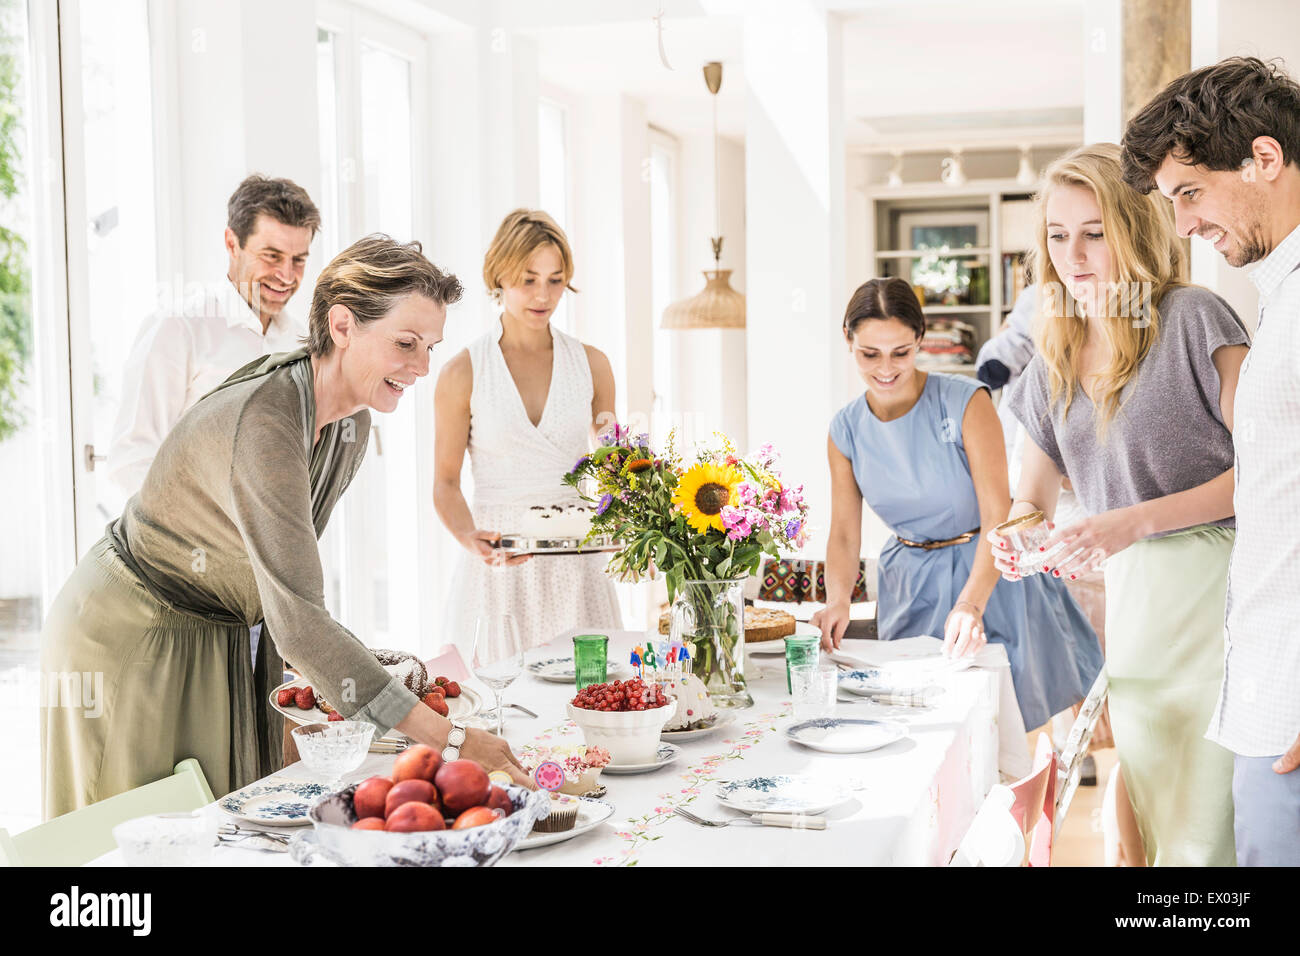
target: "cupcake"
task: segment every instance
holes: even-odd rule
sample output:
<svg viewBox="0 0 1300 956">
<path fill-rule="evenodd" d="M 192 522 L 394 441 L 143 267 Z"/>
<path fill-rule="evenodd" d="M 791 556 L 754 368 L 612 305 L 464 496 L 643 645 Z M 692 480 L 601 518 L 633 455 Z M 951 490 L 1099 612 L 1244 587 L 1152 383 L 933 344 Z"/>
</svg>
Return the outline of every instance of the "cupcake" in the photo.
<svg viewBox="0 0 1300 956">
<path fill-rule="evenodd" d="M 570 830 L 575 826 L 579 810 L 580 802 L 577 798 L 554 791 L 551 795 L 551 809 L 548 815 L 535 823 L 533 832 L 546 833 L 562 832 Z"/>
</svg>

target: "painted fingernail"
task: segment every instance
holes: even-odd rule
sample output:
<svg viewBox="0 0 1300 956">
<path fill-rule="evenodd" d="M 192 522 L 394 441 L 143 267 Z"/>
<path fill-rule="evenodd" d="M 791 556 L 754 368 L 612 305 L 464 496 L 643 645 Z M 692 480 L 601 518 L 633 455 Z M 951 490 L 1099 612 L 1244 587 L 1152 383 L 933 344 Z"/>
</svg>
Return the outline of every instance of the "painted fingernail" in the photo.
<svg viewBox="0 0 1300 956">
<path fill-rule="evenodd" d="M 1044 546 L 1040 546 L 1039 551 L 1041 552 L 1046 551 L 1046 547 Z"/>
<path fill-rule="evenodd" d="M 1060 574 L 1059 570 L 1053 570 L 1052 572 L 1053 576 L 1059 578 Z"/>
<path fill-rule="evenodd" d="M 1050 566 L 1044 565 L 1041 570 L 1045 573 L 1051 570 Z"/>
<path fill-rule="evenodd" d="M 1069 577 L 1070 580 L 1076 580 L 1077 576 L 1078 575 L 1072 574 Z"/>
</svg>

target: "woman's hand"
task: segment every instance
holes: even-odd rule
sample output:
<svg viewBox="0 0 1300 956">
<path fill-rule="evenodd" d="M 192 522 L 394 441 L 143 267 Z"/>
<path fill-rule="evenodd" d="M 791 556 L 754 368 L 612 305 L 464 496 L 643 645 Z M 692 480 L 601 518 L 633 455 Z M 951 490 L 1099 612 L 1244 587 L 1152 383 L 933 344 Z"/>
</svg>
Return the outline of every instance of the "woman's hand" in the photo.
<svg viewBox="0 0 1300 956">
<path fill-rule="evenodd" d="M 849 603 L 830 605 L 815 613 L 811 619 L 810 624 L 821 629 L 821 650 L 828 651 L 839 648 L 850 619 Z"/>
<path fill-rule="evenodd" d="M 502 535 L 498 532 L 476 529 L 466 534 L 458 536 L 458 541 L 473 555 L 491 567 L 513 566 L 524 563 L 531 559 L 532 555 L 528 554 L 509 556 L 509 552 L 504 551 L 497 547 L 493 547 L 489 542 L 499 541 Z"/>
<path fill-rule="evenodd" d="M 1045 544 L 1048 549 L 1060 545 L 1054 556 L 1048 559 L 1047 567 L 1055 577 L 1074 580 L 1091 570 L 1098 569 L 1106 559 L 1130 546 L 1143 536 L 1140 520 L 1127 508 L 1120 508 L 1098 514 L 1066 527 L 1052 535 Z"/>
<path fill-rule="evenodd" d="M 986 535 L 986 539 L 990 546 L 995 566 L 1004 579 L 1010 581 L 1020 581 L 1024 575 L 1024 559 L 1030 556 L 1020 556 L 1012 549 L 1010 540 L 999 534 L 994 530 L 990 530 Z M 1049 530 L 1055 530 L 1055 525 L 1050 520 L 1047 524 Z"/>
<path fill-rule="evenodd" d="M 946 619 L 943 653 L 945 657 L 960 657 L 974 653 L 987 643 L 982 622 L 982 609 L 967 601 L 958 601 Z"/>
<path fill-rule="evenodd" d="M 467 728 L 465 741 L 460 750 L 461 757 L 477 762 L 489 772 L 498 770 L 509 773 L 515 783 L 536 790 L 536 786 L 532 779 L 524 770 L 504 739 L 481 729 Z"/>
</svg>

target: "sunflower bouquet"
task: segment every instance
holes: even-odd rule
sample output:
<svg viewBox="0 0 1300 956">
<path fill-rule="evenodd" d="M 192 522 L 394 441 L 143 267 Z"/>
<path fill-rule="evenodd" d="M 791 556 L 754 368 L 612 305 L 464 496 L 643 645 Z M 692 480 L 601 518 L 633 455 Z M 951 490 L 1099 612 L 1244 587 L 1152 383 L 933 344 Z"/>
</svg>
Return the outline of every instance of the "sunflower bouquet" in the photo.
<svg viewBox="0 0 1300 956">
<path fill-rule="evenodd" d="M 675 619 L 681 620 L 696 648 L 695 671 L 720 704 L 749 702 L 743 676 L 743 607 L 739 596 L 745 577 L 758 572 L 763 556 L 800 548 L 807 538 L 807 510 L 802 487 L 783 484 L 776 451 L 767 443 L 753 456 L 741 457 L 727 437 L 719 435 L 719 446 L 701 450 L 693 463 L 685 466 L 675 454 L 671 435 L 664 455 L 656 453 L 645 434 L 633 436 L 627 427 L 616 425 L 600 438 L 600 448 L 578 461 L 563 479 L 589 501 L 598 502 L 591 533 L 608 534 L 625 544 L 610 560 L 608 572 L 635 580 L 654 571 L 664 574 Z"/>
</svg>

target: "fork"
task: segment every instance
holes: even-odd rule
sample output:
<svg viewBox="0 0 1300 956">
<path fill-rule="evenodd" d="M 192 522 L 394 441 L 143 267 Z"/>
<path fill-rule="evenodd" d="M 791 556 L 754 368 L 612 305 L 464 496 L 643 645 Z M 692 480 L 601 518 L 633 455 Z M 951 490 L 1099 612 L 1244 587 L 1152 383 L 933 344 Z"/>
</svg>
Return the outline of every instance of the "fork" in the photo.
<svg viewBox="0 0 1300 956">
<path fill-rule="evenodd" d="M 794 829 L 808 829 L 825 830 L 827 823 L 824 817 L 787 814 L 762 813 L 744 817 L 721 820 L 711 820 L 696 815 L 680 807 L 675 807 L 673 812 L 694 824 L 706 827 L 723 827 L 739 824 L 782 827 Z"/>
</svg>

